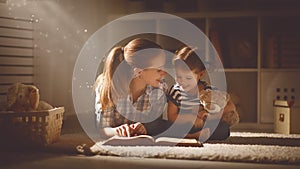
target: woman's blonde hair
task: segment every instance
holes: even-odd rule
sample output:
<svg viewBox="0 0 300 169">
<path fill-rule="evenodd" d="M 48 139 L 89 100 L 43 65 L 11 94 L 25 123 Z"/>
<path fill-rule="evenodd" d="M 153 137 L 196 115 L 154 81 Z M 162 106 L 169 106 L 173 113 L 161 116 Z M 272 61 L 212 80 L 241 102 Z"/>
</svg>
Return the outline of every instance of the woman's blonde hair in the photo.
<svg viewBox="0 0 300 169">
<path fill-rule="evenodd" d="M 151 60 L 160 55 L 157 50 L 153 51 L 148 55 L 142 55 L 144 56 L 139 55 L 138 51 L 151 48 L 162 49 L 161 46 L 152 41 L 145 39 L 141 38 L 137 38 L 132 40 L 124 47 L 114 47 L 109 53 L 106 59 L 104 66 L 103 72 L 97 79 L 95 84 L 96 88 L 100 96 L 100 102 L 103 109 L 114 106 L 113 100 L 117 99 L 118 97 L 127 95 L 129 91 L 129 85 L 133 77 L 133 68 L 139 68 L 143 69 L 149 67 L 151 64 Z M 100 83 L 101 87 L 97 87 Z M 161 49 L 160 52 L 164 52 Z"/>
</svg>

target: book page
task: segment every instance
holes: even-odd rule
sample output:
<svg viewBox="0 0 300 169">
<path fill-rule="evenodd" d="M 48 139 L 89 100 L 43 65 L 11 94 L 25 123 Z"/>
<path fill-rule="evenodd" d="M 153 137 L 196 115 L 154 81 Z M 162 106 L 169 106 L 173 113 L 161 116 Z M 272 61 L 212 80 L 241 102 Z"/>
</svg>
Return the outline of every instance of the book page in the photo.
<svg viewBox="0 0 300 169">
<path fill-rule="evenodd" d="M 186 146 L 201 147 L 203 146 L 201 142 L 195 139 L 176 138 L 170 137 L 160 137 L 155 140 L 156 144 L 156 145 L 169 146 Z"/>
<path fill-rule="evenodd" d="M 154 145 L 154 138 L 148 135 L 138 135 L 140 136 L 126 137 L 114 136 L 103 142 L 102 145 L 120 146 L 145 146 Z"/>
<path fill-rule="evenodd" d="M 203 146 L 201 142 L 195 139 L 174 138 L 172 137 L 160 137 L 155 140 L 152 136 L 146 135 L 138 135 L 140 136 L 126 137 L 114 136 L 104 141 L 100 142 L 100 145 L 120 146 L 184 146 L 201 147 Z"/>
</svg>

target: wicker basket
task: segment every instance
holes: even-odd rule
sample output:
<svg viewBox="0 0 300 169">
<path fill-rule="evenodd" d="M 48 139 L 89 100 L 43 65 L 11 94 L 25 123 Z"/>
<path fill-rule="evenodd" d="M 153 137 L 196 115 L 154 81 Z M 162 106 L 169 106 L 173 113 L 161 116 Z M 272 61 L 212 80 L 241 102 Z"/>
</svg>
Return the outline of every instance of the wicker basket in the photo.
<svg viewBox="0 0 300 169">
<path fill-rule="evenodd" d="M 0 142 L 5 142 L 11 145 L 19 146 L 34 147 L 46 146 L 58 140 L 60 136 L 62 125 L 63 115 L 64 111 L 64 107 L 59 107 L 50 110 L 29 112 L 13 112 L 9 111 L 0 113 L 0 130 L 1 138 Z"/>
</svg>

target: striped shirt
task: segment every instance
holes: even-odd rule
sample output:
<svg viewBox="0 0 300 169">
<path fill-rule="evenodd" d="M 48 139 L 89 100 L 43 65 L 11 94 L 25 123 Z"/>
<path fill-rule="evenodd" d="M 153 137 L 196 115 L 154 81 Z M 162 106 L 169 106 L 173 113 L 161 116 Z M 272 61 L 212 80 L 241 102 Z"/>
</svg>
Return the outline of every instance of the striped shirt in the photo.
<svg viewBox="0 0 300 169">
<path fill-rule="evenodd" d="M 190 112 L 190 110 L 192 110 L 194 106 L 198 106 L 202 105 L 202 103 L 198 95 L 191 95 L 182 90 L 182 89 L 176 82 L 169 90 L 167 96 L 168 99 L 176 105 L 179 109 L 180 110 L 182 110 L 182 112 Z M 198 85 L 202 85 L 204 90 L 211 89 L 211 88 L 207 83 L 203 81 L 199 81 L 198 84 Z"/>
</svg>

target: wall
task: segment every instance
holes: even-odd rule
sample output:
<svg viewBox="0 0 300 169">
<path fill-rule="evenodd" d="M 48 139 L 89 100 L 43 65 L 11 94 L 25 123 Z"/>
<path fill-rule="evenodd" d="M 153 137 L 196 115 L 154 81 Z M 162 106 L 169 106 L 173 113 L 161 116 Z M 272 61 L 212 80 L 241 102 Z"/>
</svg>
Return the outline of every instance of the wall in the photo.
<svg viewBox="0 0 300 169">
<path fill-rule="evenodd" d="M 289 0 L 290 4 L 283 0 L 269 1 L 266 3 L 257 0 L 246 3 L 239 2 L 236 0 L 230 0 L 231 4 L 222 1 L 192 0 L 187 3 L 182 0 L 178 0 L 177 7 L 168 0 L 163 1 L 155 0 L 151 1 L 127 0 L 28 0 L 7 0 L 6 4 L 0 3 L 1 8 L 0 13 L 1 15 L 5 14 L 11 17 L 19 17 L 32 18 L 38 21 L 34 23 L 34 72 L 34 82 L 40 88 L 41 98 L 56 106 L 64 106 L 66 109 L 66 116 L 74 114 L 72 98 L 72 75 L 75 62 L 78 55 L 82 47 L 86 41 L 92 34 L 117 15 L 136 12 L 149 11 L 184 12 L 198 12 L 195 10 L 210 11 L 235 11 L 238 9 L 248 11 L 265 10 L 270 9 L 275 10 L 279 9 L 281 10 L 298 9 L 297 1 Z M 259 117 L 265 122 L 270 123 L 273 117 L 262 113 Z M 254 102 L 255 107 L 248 111 L 256 113 L 256 106 Z M 267 81 L 262 81 L 263 86 Z M 254 91 L 258 90 L 255 85 Z M 258 118 L 255 116 L 253 122 Z M 234 83 L 235 76 L 232 77 Z M 260 99 L 265 100 L 264 96 Z M 265 108 L 260 110 L 264 112 Z M 264 105 L 264 101 L 260 102 Z M 271 110 L 265 110 L 271 112 Z"/>
<path fill-rule="evenodd" d="M 127 12 L 126 11 L 123 4 L 127 2 L 125 1 L 115 0 L 114 2 L 102 0 L 21 0 L 9 0 L 5 3 L 1 3 L 1 16 L 5 15 L 11 17 L 32 18 L 35 21 L 34 26 L 34 39 L 33 43 L 34 51 L 34 76 L 33 81 L 38 87 L 40 89 L 41 99 L 45 100 L 55 106 L 64 106 L 66 110 L 65 116 L 74 115 L 74 111 L 72 99 L 72 75 L 75 62 L 78 55 L 82 47 L 88 38 L 96 31 L 108 22 L 108 16 L 114 14 Z"/>
</svg>

